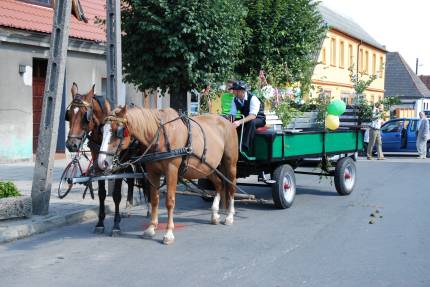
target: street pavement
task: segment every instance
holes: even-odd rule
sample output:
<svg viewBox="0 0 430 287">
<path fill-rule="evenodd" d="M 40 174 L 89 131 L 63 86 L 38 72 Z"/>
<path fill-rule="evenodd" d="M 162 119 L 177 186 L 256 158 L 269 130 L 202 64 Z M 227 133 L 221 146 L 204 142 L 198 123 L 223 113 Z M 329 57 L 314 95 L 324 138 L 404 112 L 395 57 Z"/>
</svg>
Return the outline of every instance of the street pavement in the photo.
<svg viewBox="0 0 430 287">
<path fill-rule="evenodd" d="M 298 190 L 294 205 L 288 210 L 278 210 L 269 205 L 237 203 L 234 226 L 210 225 L 210 203 L 195 197 L 178 196 L 175 217 L 176 228 L 175 232 L 176 242 L 169 247 L 162 244 L 163 229 L 158 231 L 156 237 L 151 240 L 141 238 L 142 231 L 148 223 L 145 206 L 134 207 L 131 217 L 122 219 L 122 237 L 109 237 L 108 232 L 112 225 L 112 216 L 107 217 L 107 233 L 101 235 L 92 233 L 96 220 L 90 220 L 13 242 L 0 245 L 0 262 L 1 286 L 216 286 L 222 284 L 236 286 L 430 286 L 430 247 L 428 240 L 430 233 L 430 196 L 428 192 L 429 160 L 417 160 L 413 158 L 396 157 L 381 161 L 370 161 L 362 160 L 358 162 L 358 180 L 356 188 L 350 196 L 344 197 L 338 196 L 329 180 L 315 176 L 297 175 Z M 271 199 L 270 187 L 246 187 L 246 190 L 264 198 Z M 160 216 L 160 229 L 166 221 L 166 214 L 163 206 Z"/>
</svg>

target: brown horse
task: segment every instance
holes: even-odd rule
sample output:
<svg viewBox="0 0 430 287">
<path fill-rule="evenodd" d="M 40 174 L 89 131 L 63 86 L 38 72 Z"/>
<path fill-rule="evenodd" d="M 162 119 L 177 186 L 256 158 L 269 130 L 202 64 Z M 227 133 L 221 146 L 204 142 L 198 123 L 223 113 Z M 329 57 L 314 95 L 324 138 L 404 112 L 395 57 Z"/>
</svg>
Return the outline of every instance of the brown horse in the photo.
<svg viewBox="0 0 430 287">
<path fill-rule="evenodd" d="M 102 126 L 104 119 L 111 111 L 111 107 L 108 101 L 99 100 L 95 97 L 94 90 L 94 85 L 87 94 L 83 95 L 79 94 L 77 84 L 73 83 L 71 90 L 72 97 L 72 101 L 66 112 L 66 120 L 69 121 L 69 131 L 66 146 L 70 152 L 76 152 L 81 146 L 86 136 L 88 139 L 88 145 L 90 149 L 93 161 L 96 161 L 103 138 L 102 133 Z M 96 226 L 95 231 L 100 233 L 104 232 L 105 207 L 106 189 L 104 180 L 98 181 L 99 212 L 99 220 Z M 121 219 L 119 212 L 119 206 L 121 199 L 121 191 L 122 179 L 115 180 L 113 195 L 115 206 L 115 210 L 114 225 L 111 233 L 115 235 L 120 232 L 120 228 L 119 224 Z M 127 179 L 128 186 L 127 207 L 131 207 L 132 203 L 134 183 L 134 179 Z"/>
<path fill-rule="evenodd" d="M 238 157 L 238 141 L 235 127 L 227 120 L 216 115 L 203 115 L 194 117 L 190 122 L 191 138 L 193 155 L 186 158 L 178 157 L 145 163 L 145 170 L 147 170 L 152 210 L 150 226 L 144 231 L 143 237 L 153 238 L 158 222 L 158 213 L 160 177 L 164 174 L 167 185 L 166 206 L 168 213 L 167 230 L 162 241 L 166 244 L 174 243 L 173 228 L 174 230 L 173 213 L 175 204 L 176 186 L 180 176 L 186 179 L 193 179 L 208 178 L 214 185 L 217 192 L 212 207 L 212 216 L 211 221 L 214 225 L 220 222 L 219 205 L 223 187 L 228 196 L 228 214 L 225 220 L 225 224 L 229 225 L 233 224 L 234 208 L 234 198 L 236 179 L 236 168 Z M 140 108 L 123 108 L 117 109 L 106 120 L 103 135 L 103 141 L 98 159 L 98 164 L 101 169 L 112 169 L 112 156 L 128 147 L 131 136 L 141 143 L 143 151 L 149 148 L 149 152 L 163 152 L 183 148 L 187 146 L 189 131 L 186 124 L 178 117 L 178 113 L 174 109 L 156 110 L 151 110 Z M 211 167 L 218 167 L 232 184 L 224 183 Z M 185 169 L 180 168 L 183 160 L 185 164 Z M 206 152 L 203 160 L 201 159 L 206 147 Z"/>
</svg>

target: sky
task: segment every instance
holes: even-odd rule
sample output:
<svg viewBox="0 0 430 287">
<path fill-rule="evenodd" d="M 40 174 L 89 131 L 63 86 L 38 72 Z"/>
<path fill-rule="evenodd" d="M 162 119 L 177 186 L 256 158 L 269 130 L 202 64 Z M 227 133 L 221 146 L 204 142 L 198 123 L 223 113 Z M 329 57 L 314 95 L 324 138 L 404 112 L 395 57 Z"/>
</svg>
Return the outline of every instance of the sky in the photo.
<svg viewBox="0 0 430 287">
<path fill-rule="evenodd" d="M 410 0 L 406 1 L 394 0 L 321 0 L 324 5 L 345 17 L 352 19 L 358 24 L 381 45 L 385 45 L 387 50 L 391 52 L 399 52 L 415 72 L 416 58 L 419 59 L 418 75 L 430 75 L 430 1 L 426 0 Z"/>
</svg>

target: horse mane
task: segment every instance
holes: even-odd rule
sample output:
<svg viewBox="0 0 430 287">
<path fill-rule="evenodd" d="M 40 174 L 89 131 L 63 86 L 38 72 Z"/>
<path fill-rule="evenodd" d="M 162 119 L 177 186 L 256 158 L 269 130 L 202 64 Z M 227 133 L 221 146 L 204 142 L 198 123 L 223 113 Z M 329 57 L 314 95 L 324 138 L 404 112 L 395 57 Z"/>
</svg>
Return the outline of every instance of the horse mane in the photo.
<svg viewBox="0 0 430 287">
<path fill-rule="evenodd" d="M 127 125 L 131 132 L 138 138 L 142 139 L 151 140 L 153 136 L 157 133 L 162 118 L 164 118 L 163 114 L 166 112 L 173 111 L 177 115 L 173 109 L 160 110 L 154 109 L 147 109 L 140 107 L 133 107 L 128 109 L 126 115 L 124 116 L 127 120 Z M 118 116 L 122 108 L 116 108 L 112 113 L 113 115 Z"/>
</svg>

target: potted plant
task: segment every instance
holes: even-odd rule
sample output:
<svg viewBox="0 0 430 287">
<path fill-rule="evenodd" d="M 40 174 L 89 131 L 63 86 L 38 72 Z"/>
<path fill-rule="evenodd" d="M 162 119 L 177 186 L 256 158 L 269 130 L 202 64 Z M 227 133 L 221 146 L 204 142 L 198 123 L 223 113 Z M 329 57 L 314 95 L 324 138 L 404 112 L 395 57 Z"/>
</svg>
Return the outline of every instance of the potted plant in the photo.
<svg viewBox="0 0 430 287">
<path fill-rule="evenodd" d="M 15 184 L 9 181 L 0 181 L 0 220 L 21 217 L 30 217 L 32 213 L 32 202 L 30 196 L 22 196 L 18 190 Z"/>
</svg>

